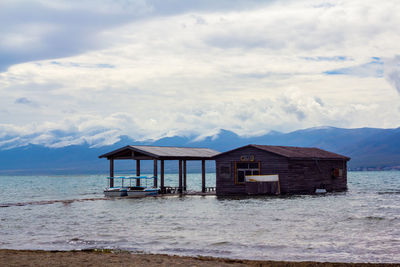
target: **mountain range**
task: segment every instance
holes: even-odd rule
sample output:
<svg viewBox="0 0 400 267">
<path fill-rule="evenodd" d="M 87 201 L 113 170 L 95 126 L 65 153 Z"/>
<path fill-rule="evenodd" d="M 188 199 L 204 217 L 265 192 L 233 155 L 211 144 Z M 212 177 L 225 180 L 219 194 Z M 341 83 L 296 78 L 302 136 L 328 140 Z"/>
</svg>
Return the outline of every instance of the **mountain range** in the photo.
<svg viewBox="0 0 400 267">
<path fill-rule="evenodd" d="M 153 141 L 136 141 L 126 136 L 120 136 L 120 140 L 112 145 L 92 148 L 89 144 L 73 145 L 57 148 L 52 148 L 40 145 L 29 144 L 24 146 L 0 150 L 0 174 L 25 174 L 36 173 L 49 174 L 58 173 L 62 174 L 71 173 L 105 173 L 108 169 L 108 161 L 97 157 L 102 154 L 127 145 L 183 146 L 192 147 L 208 147 L 221 152 L 249 144 L 281 145 L 288 146 L 316 147 L 351 157 L 348 166 L 350 170 L 386 170 L 395 169 L 400 170 L 400 128 L 392 129 L 367 128 L 347 129 L 330 127 L 317 127 L 285 133 L 273 131 L 261 136 L 245 137 L 240 136 L 230 131 L 222 130 L 216 135 L 202 138 L 178 136 L 168 137 Z M 135 164 L 130 161 L 119 163 L 123 168 L 130 169 Z M 144 164 L 144 168 L 150 169 L 151 164 Z M 169 171 L 175 171 L 173 166 Z"/>
</svg>

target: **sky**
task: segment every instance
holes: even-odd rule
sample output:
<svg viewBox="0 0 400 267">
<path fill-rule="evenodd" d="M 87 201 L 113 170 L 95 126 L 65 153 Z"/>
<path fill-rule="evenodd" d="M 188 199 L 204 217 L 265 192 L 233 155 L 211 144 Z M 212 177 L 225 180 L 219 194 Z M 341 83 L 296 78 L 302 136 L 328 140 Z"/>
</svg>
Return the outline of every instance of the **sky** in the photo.
<svg viewBox="0 0 400 267">
<path fill-rule="evenodd" d="M 55 147 L 86 143 L 95 146 L 111 144 L 119 140 L 119 136 L 126 135 L 136 140 L 156 139 L 174 135 L 203 137 L 217 135 L 220 129 L 226 129 L 243 136 L 255 136 L 274 131 L 288 132 L 299 129 L 324 126 L 351 128 L 365 127 L 400 128 L 400 2 L 396 0 L 377 1 L 360 0 L 336 1 L 184 0 L 0 0 L 0 147 L 12 147 L 30 143 Z"/>
</svg>

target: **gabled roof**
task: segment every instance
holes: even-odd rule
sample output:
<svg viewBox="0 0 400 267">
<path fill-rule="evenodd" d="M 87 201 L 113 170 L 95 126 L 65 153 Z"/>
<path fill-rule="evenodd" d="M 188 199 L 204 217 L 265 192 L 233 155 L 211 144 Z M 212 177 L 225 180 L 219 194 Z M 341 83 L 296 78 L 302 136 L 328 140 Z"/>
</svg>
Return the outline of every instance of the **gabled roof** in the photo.
<svg viewBox="0 0 400 267">
<path fill-rule="evenodd" d="M 99 156 L 99 158 L 113 158 L 118 159 L 129 158 L 133 159 L 146 157 L 149 159 L 167 159 L 171 160 L 178 159 L 210 159 L 216 155 L 220 152 L 207 148 L 202 148 L 180 147 L 152 146 L 142 146 L 136 145 L 134 146 L 126 146 L 121 148 Z"/>
<path fill-rule="evenodd" d="M 248 147 L 252 147 L 272 153 L 281 156 L 292 159 L 335 159 L 350 160 L 350 158 L 345 156 L 324 150 L 318 148 L 312 147 L 313 148 L 307 147 L 303 147 L 281 146 L 259 145 L 253 144 L 245 146 L 221 153 L 215 156 L 214 158 L 217 158 L 222 155 Z"/>
</svg>

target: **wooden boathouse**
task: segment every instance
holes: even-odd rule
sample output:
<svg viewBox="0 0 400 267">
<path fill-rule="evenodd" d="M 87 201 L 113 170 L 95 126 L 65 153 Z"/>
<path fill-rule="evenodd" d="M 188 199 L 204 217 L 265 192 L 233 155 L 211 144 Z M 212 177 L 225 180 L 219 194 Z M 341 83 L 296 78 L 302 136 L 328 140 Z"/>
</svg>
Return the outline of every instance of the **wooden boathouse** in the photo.
<svg viewBox="0 0 400 267">
<path fill-rule="evenodd" d="M 347 162 L 351 158 L 316 148 L 280 146 L 254 145 L 250 144 L 242 147 L 218 154 L 213 158 L 216 162 L 216 194 L 221 195 L 277 194 L 306 194 L 313 193 L 318 189 L 322 189 L 328 192 L 337 191 L 343 191 L 347 189 Z M 264 178 L 265 182 L 256 179 L 258 177 Z M 269 177 L 275 178 L 272 181 Z"/>
<path fill-rule="evenodd" d="M 110 163 L 110 187 L 114 187 L 114 160 L 136 160 L 136 175 L 141 176 L 140 164 L 142 160 L 152 160 L 154 164 L 153 172 L 154 180 L 154 187 L 159 187 L 161 193 L 168 193 L 168 188 L 164 183 L 164 160 L 178 161 L 179 171 L 179 185 L 174 192 L 183 193 L 187 192 L 187 161 L 197 160 L 202 162 L 202 193 L 209 191 L 206 185 L 206 177 L 205 164 L 206 160 L 215 160 L 216 166 L 216 192 L 217 196 L 240 195 L 296 194 L 309 194 L 321 190 L 328 192 L 347 190 L 347 162 L 351 158 L 317 148 L 259 145 L 251 144 L 222 153 L 208 148 L 145 146 L 126 146 L 102 155 L 98 158 L 107 158 Z M 158 184 L 158 161 L 160 165 L 160 184 Z M 136 185 L 140 186 L 139 178 Z"/>
<path fill-rule="evenodd" d="M 154 163 L 153 173 L 154 179 L 154 187 L 158 187 L 158 162 L 160 162 L 160 185 L 159 185 L 161 193 L 166 193 L 166 187 L 164 183 L 164 162 L 167 160 L 171 160 L 178 161 L 179 171 L 179 183 L 178 192 L 183 193 L 187 190 L 187 161 L 192 161 L 194 160 L 201 161 L 202 169 L 202 191 L 204 194 L 207 190 L 206 185 L 206 173 L 205 164 L 206 160 L 212 160 L 212 157 L 220 153 L 212 149 L 204 148 L 178 147 L 150 146 L 142 146 L 137 145 L 133 146 L 126 146 L 102 155 L 98 158 L 108 158 L 110 165 L 110 176 L 109 183 L 110 187 L 114 186 L 114 161 L 117 160 L 136 160 L 136 175 L 140 177 L 141 173 L 140 164 L 142 160 L 152 160 Z M 137 186 L 140 186 L 140 180 L 137 180 Z"/>
</svg>

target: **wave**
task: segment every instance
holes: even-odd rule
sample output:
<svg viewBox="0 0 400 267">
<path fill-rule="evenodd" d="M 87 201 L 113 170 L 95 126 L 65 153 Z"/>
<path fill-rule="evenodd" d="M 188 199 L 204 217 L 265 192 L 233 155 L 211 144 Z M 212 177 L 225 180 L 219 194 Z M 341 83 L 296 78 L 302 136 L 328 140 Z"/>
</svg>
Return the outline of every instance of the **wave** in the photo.
<svg viewBox="0 0 400 267">
<path fill-rule="evenodd" d="M 86 198 L 82 199 L 78 199 L 60 200 L 54 200 L 34 201 L 28 202 L 8 203 L 0 203 L 0 208 L 13 207 L 18 206 L 37 205 L 45 205 L 57 203 L 62 203 L 66 205 L 67 205 L 74 202 L 93 201 L 100 200 L 107 200 L 110 198 Z"/>
<path fill-rule="evenodd" d="M 379 195 L 387 195 L 385 194 L 390 195 L 400 195 L 400 191 L 381 191 L 383 192 L 378 192 Z"/>
</svg>

